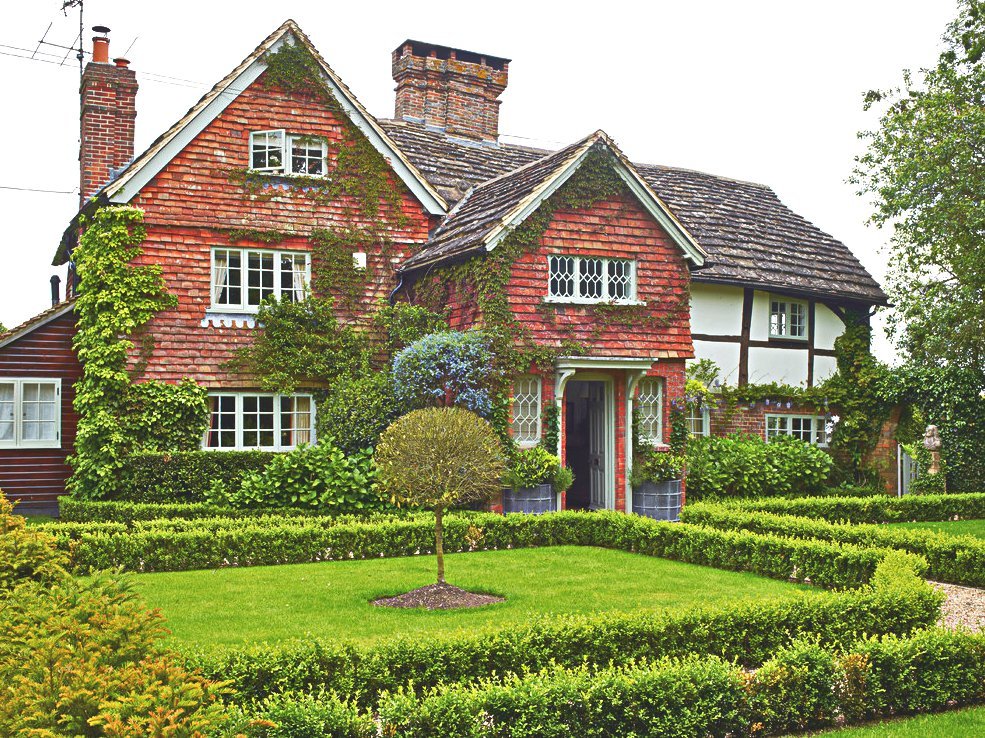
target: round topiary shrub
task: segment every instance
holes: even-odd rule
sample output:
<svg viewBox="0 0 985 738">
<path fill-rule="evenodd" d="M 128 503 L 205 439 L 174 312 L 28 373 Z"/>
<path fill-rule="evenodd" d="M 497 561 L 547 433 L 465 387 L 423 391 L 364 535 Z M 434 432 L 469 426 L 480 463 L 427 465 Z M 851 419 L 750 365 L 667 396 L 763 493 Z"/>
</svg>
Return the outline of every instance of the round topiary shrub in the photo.
<svg viewBox="0 0 985 738">
<path fill-rule="evenodd" d="M 444 510 L 453 505 L 488 499 L 499 490 L 505 469 L 504 456 L 498 437 L 490 424 L 475 414 L 461 408 L 447 407 L 416 410 L 398 419 L 382 435 L 376 450 L 377 482 L 394 503 L 433 508 L 435 512 L 435 549 L 438 561 L 437 582 L 445 583 L 442 538 L 442 518 Z"/>
</svg>

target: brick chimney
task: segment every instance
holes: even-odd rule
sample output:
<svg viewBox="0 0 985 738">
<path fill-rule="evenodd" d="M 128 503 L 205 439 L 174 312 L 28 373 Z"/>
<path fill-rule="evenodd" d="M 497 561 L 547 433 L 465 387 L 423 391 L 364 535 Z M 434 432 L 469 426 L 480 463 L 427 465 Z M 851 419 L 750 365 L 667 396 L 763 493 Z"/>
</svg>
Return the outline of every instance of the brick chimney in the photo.
<svg viewBox="0 0 985 738">
<path fill-rule="evenodd" d="M 507 86 L 509 60 L 443 46 L 407 40 L 394 50 L 392 56 L 392 74 L 396 84 L 395 117 L 419 121 L 442 128 L 451 135 L 485 141 L 496 141 L 498 137 L 499 97 Z"/>
<path fill-rule="evenodd" d="M 83 204 L 134 157 L 135 101 L 138 87 L 135 73 L 129 68 L 129 60 L 119 58 L 109 61 L 109 28 L 96 26 L 92 29 L 101 35 L 93 37 L 93 56 L 83 72 L 80 92 L 81 100 L 80 189 Z"/>
</svg>

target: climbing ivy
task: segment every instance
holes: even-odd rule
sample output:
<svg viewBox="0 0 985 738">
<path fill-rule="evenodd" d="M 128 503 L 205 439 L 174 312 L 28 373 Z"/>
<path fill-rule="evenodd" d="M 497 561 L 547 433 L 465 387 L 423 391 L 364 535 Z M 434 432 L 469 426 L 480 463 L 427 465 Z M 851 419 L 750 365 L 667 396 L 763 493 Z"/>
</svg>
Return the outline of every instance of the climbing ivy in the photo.
<svg viewBox="0 0 985 738">
<path fill-rule="evenodd" d="M 83 222 L 84 231 L 73 256 L 80 285 L 76 304 L 77 330 L 72 343 L 84 370 L 75 387 L 75 408 L 79 416 L 74 454 L 68 459 L 74 471 L 68 487 L 74 495 L 89 498 L 107 497 L 114 492 L 123 457 L 131 450 L 185 450 L 198 444 L 207 422 L 207 399 L 205 390 L 189 381 L 174 385 L 151 381 L 135 385 L 127 363 L 135 344 L 129 339 L 159 311 L 176 306 L 176 298 L 167 293 L 159 265 L 133 265 L 145 235 L 142 210 L 131 207 L 106 207 Z"/>
</svg>

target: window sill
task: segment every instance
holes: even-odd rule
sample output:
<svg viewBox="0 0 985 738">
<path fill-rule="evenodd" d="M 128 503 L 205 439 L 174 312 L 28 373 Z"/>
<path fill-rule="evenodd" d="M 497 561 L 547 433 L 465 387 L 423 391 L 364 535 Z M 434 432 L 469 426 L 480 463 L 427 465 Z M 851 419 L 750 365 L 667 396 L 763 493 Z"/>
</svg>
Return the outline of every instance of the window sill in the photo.
<svg viewBox="0 0 985 738">
<path fill-rule="evenodd" d="M 548 297 L 543 298 L 543 302 L 549 304 L 595 305 L 628 306 L 644 306 L 648 303 L 644 300 L 631 299 L 633 300 L 610 300 L 570 297 Z"/>
<path fill-rule="evenodd" d="M 270 180 L 271 184 L 275 184 L 280 183 L 296 185 L 303 185 L 306 181 L 310 181 L 314 184 L 330 183 L 332 181 L 330 176 L 326 175 L 319 175 L 296 173 L 288 173 L 249 169 L 248 172 L 250 176 L 261 177 Z"/>
<path fill-rule="evenodd" d="M 200 323 L 201 327 L 230 328 L 249 328 L 251 329 L 256 327 L 256 310 L 250 311 L 243 310 L 239 311 L 211 309 L 206 311 L 205 316 Z"/>
<path fill-rule="evenodd" d="M 771 334 L 767 337 L 770 341 L 783 342 L 785 341 L 801 343 L 807 343 L 808 339 L 806 336 L 797 336 L 783 335 Z"/>
<path fill-rule="evenodd" d="M 60 440 L 28 442 L 13 443 L 9 442 L 0 442 L 0 451 L 17 450 L 44 450 L 61 449 L 62 445 Z"/>
</svg>

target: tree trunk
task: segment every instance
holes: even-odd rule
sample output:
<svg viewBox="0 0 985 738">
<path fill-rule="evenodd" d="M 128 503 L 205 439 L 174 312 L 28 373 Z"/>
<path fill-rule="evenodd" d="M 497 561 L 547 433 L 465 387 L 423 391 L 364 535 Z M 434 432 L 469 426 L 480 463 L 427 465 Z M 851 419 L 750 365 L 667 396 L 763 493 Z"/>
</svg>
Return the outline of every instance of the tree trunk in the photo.
<svg viewBox="0 0 985 738">
<path fill-rule="evenodd" d="M 437 560 L 437 581 L 440 585 L 445 583 L 444 561 L 443 554 L 443 537 L 442 524 L 443 508 L 439 506 L 435 508 L 435 549 Z"/>
</svg>

